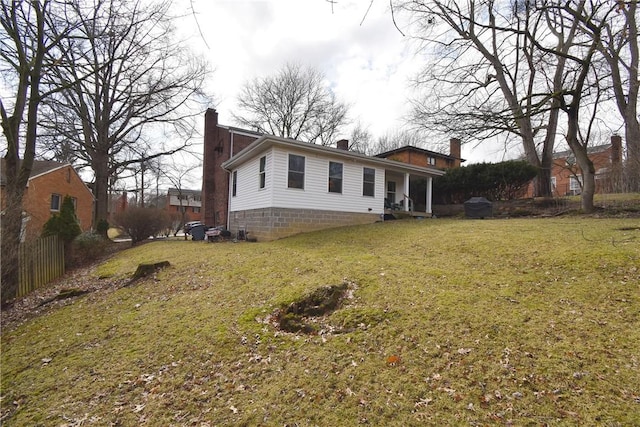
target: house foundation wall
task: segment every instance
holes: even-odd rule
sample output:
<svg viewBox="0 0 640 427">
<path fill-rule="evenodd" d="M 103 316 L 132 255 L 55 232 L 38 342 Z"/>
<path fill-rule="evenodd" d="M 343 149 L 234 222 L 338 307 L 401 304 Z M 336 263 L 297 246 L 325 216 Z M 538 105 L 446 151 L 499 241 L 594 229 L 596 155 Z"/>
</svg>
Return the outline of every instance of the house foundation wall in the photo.
<svg viewBox="0 0 640 427">
<path fill-rule="evenodd" d="M 301 233 L 343 226 L 373 223 L 380 219 L 379 214 L 369 213 L 359 213 L 304 209 L 276 208 L 268 208 L 238 211 L 230 212 L 229 223 L 229 230 L 235 235 L 239 230 L 244 228 L 249 238 L 253 238 L 259 241 L 273 240 Z"/>
</svg>

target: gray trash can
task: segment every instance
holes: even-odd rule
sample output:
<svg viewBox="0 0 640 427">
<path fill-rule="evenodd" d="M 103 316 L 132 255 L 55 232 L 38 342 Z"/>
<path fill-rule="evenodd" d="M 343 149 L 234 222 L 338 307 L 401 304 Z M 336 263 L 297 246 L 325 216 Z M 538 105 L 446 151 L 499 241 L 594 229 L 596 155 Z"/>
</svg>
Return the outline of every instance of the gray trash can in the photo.
<svg viewBox="0 0 640 427">
<path fill-rule="evenodd" d="M 203 225 L 197 225 L 192 227 L 189 231 L 192 237 L 192 240 L 196 241 L 200 241 L 204 240 L 205 236 L 205 226 Z"/>
<path fill-rule="evenodd" d="M 492 217 L 492 203 L 484 197 L 473 197 L 468 200 L 464 202 L 465 217 L 472 218 L 481 219 L 485 218 Z"/>
</svg>

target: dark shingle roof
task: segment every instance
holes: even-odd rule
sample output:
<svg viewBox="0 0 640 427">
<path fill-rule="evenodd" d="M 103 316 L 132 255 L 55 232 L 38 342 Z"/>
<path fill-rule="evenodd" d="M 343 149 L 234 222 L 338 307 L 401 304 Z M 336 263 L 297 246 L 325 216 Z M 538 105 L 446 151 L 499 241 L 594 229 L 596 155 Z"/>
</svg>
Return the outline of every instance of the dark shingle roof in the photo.
<svg viewBox="0 0 640 427">
<path fill-rule="evenodd" d="M 46 173 L 59 168 L 66 166 L 68 164 L 52 161 L 48 161 L 34 160 L 32 170 L 30 175 L 30 179 L 42 174 Z M 6 185 L 6 176 L 5 172 L 6 168 L 6 161 L 3 157 L 0 160 L 0 185 Z M 18 167 L 20 167 L 21 161 L 19 159 Z"/>
</svg>

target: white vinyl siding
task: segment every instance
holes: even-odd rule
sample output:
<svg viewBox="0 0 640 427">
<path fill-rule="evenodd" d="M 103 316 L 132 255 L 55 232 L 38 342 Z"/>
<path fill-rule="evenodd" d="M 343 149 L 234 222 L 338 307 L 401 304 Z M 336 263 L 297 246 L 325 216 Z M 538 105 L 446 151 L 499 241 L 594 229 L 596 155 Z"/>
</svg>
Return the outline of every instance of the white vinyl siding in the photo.
<svg viewBox="0 0 640 427">
<path fill-rule="evenodd" d="M 266 152 L 259 157 L 266 156 L 265 167 L 265 188 L 260 189 L 260 174 L 256 172 L 260 169 L 260 158 L 257 157 L 246 162 L 241 165 L 231 173 L 230 184 L 232 183 L 233 172 L 237 172 L 237 179 L 236 196 L 230 198 L 230 210 L 232 211 L 262 208 L 271 206 L 271 193 L 273 188 L 272 181 L 273 173 L 271 152 Z M 283 173 L 286 175 L 286 168 Z"/>
<path fill-rule="evenodd" d="M 345 162 L 338 158 L 332 158 L 315 153 L 313 154 L 285 150 L 280 148 L 273 148 L 273 171 L 272 206 L 287 208 L 312 209 L 354 212 L 371 212 L 367 209 L 372 209 L 372 212 L 381 212 L 383 208 L 383 197 L 362 197 L 362 164 L 354 162 Z M 288 154 L 305 155 L 305 190 L 287 188 Z M 327 188 L 328 172 L 330 161 L 343 163 L 342 194 L 330 193 Z M 384 181 L 384 170 L 374 167 L 376 171 L 376 196 L 383 193 Z"/>
</svg>

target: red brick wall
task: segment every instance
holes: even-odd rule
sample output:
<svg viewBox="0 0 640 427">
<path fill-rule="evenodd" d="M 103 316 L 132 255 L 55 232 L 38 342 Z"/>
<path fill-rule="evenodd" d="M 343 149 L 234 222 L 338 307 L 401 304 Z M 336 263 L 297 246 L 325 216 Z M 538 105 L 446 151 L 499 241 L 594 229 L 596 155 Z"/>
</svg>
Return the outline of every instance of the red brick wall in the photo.
<svg viewBox="0 0 640 427">
<path fill-rule="evenodd" d="M 202 217 L 206 225 L 212 226 L 227 225 L 227 220 L 229 185 L 228 173 L 220 165 L 231 157 L 231 149 L 233 145 L 233 156 L 257 139 L 257 136 L 249 136 L 236 133 L 218 125 L 218 113 L 213 109 L 208 109 L 205 115 L 203 173 L 202 198 Z"/>
<path fill-rule="evenodd" d="M 570 167 L 566 163 L 566 158 L 559 158 L 554 160 L 551 174 L 556 180 L 554 192 L 554 196 L 564 196 L 568 194 L 570 189 L 570 181 L 572 176 L 581 175 L 580 168 L 576 165 Z M 593 163 L 596 173 L 603 168 L 609 168 L 611 165 L 611 148 L 601 152 L 590 154 L 589 157 Z"/>
<path fill-rule="evenodd" d="M 567 157 L 561 157 L 554 159 L 550 177 L 555 177 L 555 188 L 553 188 L 553 196 L 557 196 L 562 197 L 570 194 L 570 182 L 572 176 L 581 175 L 580 168 L 576 165 L 571 166 L 567 165 Z M 615 159 L 615 151 L 620 150 L 619 146 L 612 146 L 602 151 L 589 154 L 589 157 L 593 163 L 597 174 L 602 168 L 612 168 L 612 159 Z M 533 182 L 529 184 L 525 197 L 533 197 Z M 601 187 L 598 177 L 596 180 L 596 192 L 601 192 L 607 190 Z M 621 161 L 618 154 L 617 162 Z"/>
<path fill-rule="evenodd" d="M 460 165 L 460 160 L 458 159 L 451 161 L 447 159 L 426 153 L 410 150 L 407 150 L 392 154 L 388 159 L 397 161 L 422 167 L 429 167 L 441 169 L 446 169 L 458 166 Z M 429 163 L 429 157 L 432 157 L 436 159 L 435 165 Z"/>
<path fill-rule="evenodd" d="M 53 193 L 61 195 L 60 206 L 66 195 L 76 198 L 76 212 L 82 231 L 89 231 L 92 227 L 93 208 L 94 200 L 92 194 L 75 171 L 71 166 L 67 166 L 31 179 L 28 186 L 23 203 L 23 209 L 31 217 L 27 224 L 27 236 L 35 236 L 39 235 L 44 224 L 52 216 L 51 205 L 51 197 Z"/>
</svg>

